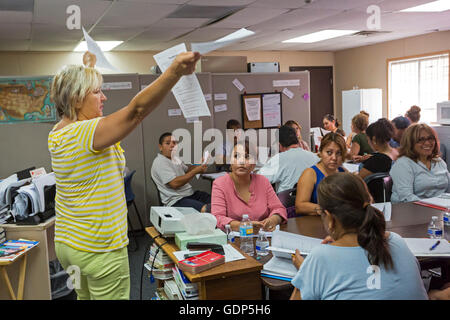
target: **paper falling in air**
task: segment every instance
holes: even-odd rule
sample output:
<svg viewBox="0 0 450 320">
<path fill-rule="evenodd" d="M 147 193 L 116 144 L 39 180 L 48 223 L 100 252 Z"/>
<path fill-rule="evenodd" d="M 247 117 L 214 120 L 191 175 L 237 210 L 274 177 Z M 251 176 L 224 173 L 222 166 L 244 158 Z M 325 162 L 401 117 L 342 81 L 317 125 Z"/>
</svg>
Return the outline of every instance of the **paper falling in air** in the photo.
<svg viewBox="0 0 450 320">
<path fill-rule="evenodd" d="M 222 38 L 209 42 L 191 43 L 191 51 L 198 52 L 203 55 L 209 52 L 213 51 L 231 44 L 241 39 L 249 36 L 254 34 L 254 32 L 246 29 L 242 28 Z"/>
<path fill-rule="evenodd" d="M 103 52 L 96 42 L 90 37 L 84 28 L 83 26 L 82 28 L 83 32 L 87 45 L 89 53 L 90 52 L 95 55 L 97 60 L 96 65 L 98 67 L 100 67 L 108 69 L 119 72 L 119 70 L 111 64 L 110 63 L 105 57 Z"/>
</svg>

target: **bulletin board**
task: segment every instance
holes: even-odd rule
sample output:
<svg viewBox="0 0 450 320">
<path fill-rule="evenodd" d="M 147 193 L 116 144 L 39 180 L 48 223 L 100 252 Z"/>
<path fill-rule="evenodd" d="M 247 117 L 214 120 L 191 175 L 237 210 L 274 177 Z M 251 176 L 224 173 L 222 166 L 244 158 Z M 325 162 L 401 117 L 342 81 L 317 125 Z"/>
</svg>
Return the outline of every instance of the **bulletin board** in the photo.
<svg viewBox="0 0 450 320">
<path fill-rule="evenodd" d="M 279 128 L 282 124 L 282 98 L 280 92 L 272 92 L 268 93 L 241 94 L 241 108 L 243 129 Z"/>
</svg>

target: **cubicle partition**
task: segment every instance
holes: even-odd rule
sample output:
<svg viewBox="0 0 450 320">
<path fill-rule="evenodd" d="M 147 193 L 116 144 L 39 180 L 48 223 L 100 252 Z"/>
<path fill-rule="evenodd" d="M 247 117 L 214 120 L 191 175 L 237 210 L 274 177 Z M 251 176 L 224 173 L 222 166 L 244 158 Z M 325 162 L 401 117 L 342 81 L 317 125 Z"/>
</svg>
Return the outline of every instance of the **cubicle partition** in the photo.
<svg viewBox="0 0 450 320">
<path fill-rule="evenodd" d="M 201 129 L 194 130 L 194 126 L 199 127 L 200 123 L 191 122 L 185 119 L 173 94 L 169 93 L 159 106 L 143 121 L 143 146 L 145 163 L 147 194 L 146 192 L 147 217 L 149 214 L 150 206 L 158 204 L 157 192 L 156 188 L 151 179 L 151 168 L 153 161 L 159 152 L 158 141 L 161 134 L 165 132 L 172 132 L 177 129 L 185 129 L 191 134 L 191 158 L 193 163 L 201 161 L 201 152 L 199 159 L 195 158 L 194 134 L 201 135 L 200 139 L 202 140 L 203 135 L 206 130 L 213 127 L 213 116 L 212 103 L 207 98 L 207 103 L 211 113 L 211 117 L 199 117 L 198 119 L 201 123 Z M 211 73 L 196 73 L 202 90 L 205 95 L 212 92 L 211 77 Z M 194 189 L 210 192 L 211 184 L 203 179 L 194 179 L 190 182 Z M 151 83 L 157 79 L 158 75 L 141 75 L 140 80 L 141 88 Z M 202 149 L 210 143 L 207 141 L 202 144 Z"/>
</svg>

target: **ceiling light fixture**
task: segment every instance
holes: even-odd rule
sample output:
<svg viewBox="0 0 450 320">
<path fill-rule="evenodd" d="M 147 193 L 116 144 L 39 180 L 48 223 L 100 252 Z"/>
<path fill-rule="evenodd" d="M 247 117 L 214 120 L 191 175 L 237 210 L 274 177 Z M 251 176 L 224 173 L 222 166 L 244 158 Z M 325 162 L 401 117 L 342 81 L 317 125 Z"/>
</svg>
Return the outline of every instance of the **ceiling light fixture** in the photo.
<svg viewBox="0 0 450 320">
<path fill-rule="evenodd" d="M 412 7 L 402 10 L 399 11 L 401 12 L 440 12 L 445 11 L 450 9 L 450 1 L 448 0 L 437 0 L 439 1 L 435 1 Z"/>
<path fill-rule="evenodd" d="M 310 43 L 322 41 L 329 39 L 343 36 L 351 34 L 358 32 L 358 30 L 324 30 L 317 32 L 286 40 L 281 42 L 286 43 Z"/>
<path fill-rule="evenodd" d="M 109 51 L 121 44 L 124 41 L 96 41 L 96 42 L 103 52 Z M 83 52 L 84 51 L 88 51 L 86 41 L 83 41 L 78 44 L 78 46 L 72 51 L 79 51 Z"/>
</svg>

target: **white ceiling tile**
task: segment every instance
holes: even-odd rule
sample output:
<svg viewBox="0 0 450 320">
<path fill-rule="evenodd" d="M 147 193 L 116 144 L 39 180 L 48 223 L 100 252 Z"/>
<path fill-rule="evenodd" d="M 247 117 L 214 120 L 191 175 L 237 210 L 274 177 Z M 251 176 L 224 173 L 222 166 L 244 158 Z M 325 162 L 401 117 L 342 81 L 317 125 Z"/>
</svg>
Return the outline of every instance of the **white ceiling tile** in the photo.
<svg viewBox="0 0 450 320">
<path fill-rule="evenodd" d="M 308 9 L 298 9 L 280 15 L 276 17 L 258 24 L 251 25 L 250 27 L 253 31 L 260 30 L 281 30 L 298 26 L 315 21 L 325 18 L 328 20 L 330 20 L 334 14 L 335 16 L 341 12 L 338 10 L 330 10 Z"/>
<path fill-rule="evenodd" d="M 11 23 L 16 23 L 31 24 L 32 20 L 32 12 L 24 11 L 0 11 L 0 21 L 2 24 Z"/>
<path fill-rule="evenodd" d="M 441 26 L 448 26 L 450 23 L 450 11 L 445 12 L 437 13 L 408 13 L 404 12 L 400 13 L 390 13 L 382 15 L 380 22 L 381 28 L 384 30 L 394 30 L 398 31 L 419 30 L 428 31 L 432 29 L 437 29 Z"/>
<path fill-rule="evenodd" d="M 287 9 L 296 9 L 306 5 L 305 1 L 299 0 L 257 0 L 259 1 L 255 1 L 248 6 L 251 7 L 270 8 Z"/>
<path fill-rule="evenodd" d="M 209 22 L 212 19 L 206 18 L 163 18 L 152 25 L 153 27 L 153 25 L 157 26 L 161 28 L 184 28 L 182 27 L 190 28 L 194 28 L 199 27 Z"/>
<path fill-rule="evenodd" d="M 80 7 L 81 23 L 85 27 L 94 24 L 101 16 L 107 8 L 111 5 L 111 1 L 101 0 L 57 0 L 59 1 L 51 0 L 35 0 L 35 8 L 33 18 L 33 23 L 44 23 L 66 26 L 66 22 L 70 15 L 65 12 L 70 5 L 76 5 Z"/>
<path fill-rule="evenodd" d="M 221 29 L 217 28 L 205 27 L 206 28 L 197 29 L 185 36 L 181 38 L 180 37 L 180 41 L 193 42 L 198 42 L 213 41 L 218 39 L 224 36 L 236 31 L 236 29 Z"/>
<path fill-rule="evenodd" d="M 145 28 L 141 27 L 126 28 L 122 27 L 101 27 L 97 26 L 88 34 L 96 41 L 125 41 L 136 36 L 145 31 Z"/>
<path fill-rule="evenodd" d="M 260 8 L 245 8 L 218 22 L 210 26 L 217 28 L 241 28 L 260 23 L 278 16 L 288 11 L 288 9 L 282 9 Z"/>
<path fill-rule="evenodd" d="M 139 26 L 148 26 L 165 17 L 177 9 L 180 5 L 171 5 L 153 4 L 136 2 L 115 2 L 98 24 L 98 26 L 134 27 Z"/>
<path fill-rule="evenodd" d="M 156 40 L 166 42 L 171 40 L 195 29 L 192 28 L 169 28 L 149 27 L 145 31 L 141 33 L 131 40 L 142 41 L 150 41 L 150 40 L 154 41 Z"/>
<path fill-rule="evenodd" d="M 305 8 L 328 9 L 342 10 L 359 9 L 365 11 L 368 6 L 380 3 L 383 0 L 313 0 L 312 3 L 305 5 L 304 9 Z"/>
<path fill-rule="evenodd" d="M 61 28 L 61 26 L 52 24 L 33 23 L 31 29 L 31 39 L 34 40 L 60 41 L 73 41 L 77 42 L 81 40 L 83 36 L 82 31 L 77 29 L 69 30 L 66 28 Z"/>
<path fill-rule="evenodd" d="M 382 12 L 389 12 L 398 11 L 430 2 L 433 0 L 385 0 L 380 3 L 377 4 L 380 8 Z"/>
<path fill-rule="evenodd" d="M 18 24 L 12 23 L 8 24 L 4 24 L 0 21 L 0 39 L 30 39 L 31 33 L 31 24 Z"/>
<path fill-rule="evenodd" d="M 237 6 L 246 5 L 250 4 L 256 0 L 192 0 L 187 2 L 187 4 L 192 5 L 196 5 L 215 6 Z"/>
</svg>

